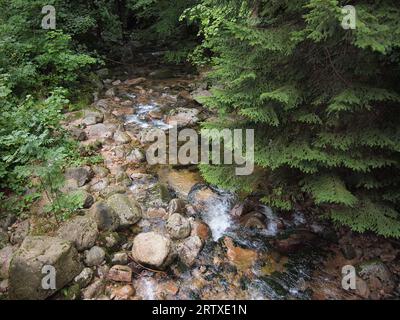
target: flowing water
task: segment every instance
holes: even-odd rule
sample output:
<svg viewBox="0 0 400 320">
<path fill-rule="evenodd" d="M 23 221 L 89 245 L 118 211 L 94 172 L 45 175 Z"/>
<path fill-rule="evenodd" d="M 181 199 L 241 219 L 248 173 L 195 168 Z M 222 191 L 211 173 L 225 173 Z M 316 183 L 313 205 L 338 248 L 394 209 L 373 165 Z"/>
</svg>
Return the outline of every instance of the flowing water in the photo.
<svg viewBox="0 0 400 320">
<path fill-rule="evenodd" d="M 324 248 L 326 242 L 322 238 L 312 246 L 305 245 L 295 252 L 283 253 L 274 246 L 275 241 L 309 224 L 305 216 L 300 212 L 296 212 L 287 220 L 280 219 L 269 207 L 258 205 L 258 211 L 265 225 L 261 228 L 246 227 L 231 215 L 232 207 L 239 201 L 235 194 L 226 191 L 212 188 L 217 196 L 206 200 L 195 218 L 203 221 L 209 226 L 211 233 L 193 267 L 189 268 L 180 263 L 175 264 L 165 272 L 158 273 L 145 270 L 137 274 L 134 281 L 138 294 L 147 300 L 168 298 L 177 299 L 306 299 L 311 298 L 308 282 L 326 256 Z M 172 78 L 164 80 L 154 80 L 146 84 L 146 100 L 141 95 L 142 86 L 131 92 L 125 90 L 123 95 L 133 101 L 132 112 L 123 116 L 122 121 L 125 127 L 137 132 L 148 128 L 160 128 L 167 131 L 170 127 L 164 120 L 152 118 L 149 113 L 172 109 L 177 100 L 177 90 L 185 86 L 190 81 Z M 153 189 L 159 182 L 159 177 L 155 174 L 139 174 L 133 177 L 133 183 L 129 190 L 136 195 L 143 193 L 144 202 L 148 199 L 148 191 Z M 165 229 L 165 223 L 161 220 L 156 222 L 141 221 L 142 230 Z M 317 233 L 323 231 L 323 227 L 314 224 L 314 228 Z"/>
</svg>

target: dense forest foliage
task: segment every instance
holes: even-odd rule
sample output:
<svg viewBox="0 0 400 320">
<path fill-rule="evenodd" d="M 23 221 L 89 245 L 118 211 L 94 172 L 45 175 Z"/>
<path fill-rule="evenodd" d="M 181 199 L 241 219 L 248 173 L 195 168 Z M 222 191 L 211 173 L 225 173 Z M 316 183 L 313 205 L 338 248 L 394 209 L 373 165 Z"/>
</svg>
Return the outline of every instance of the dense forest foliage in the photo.
<svg viewBox="0 0 400 320">
<path fill-rule="evenodd" d="M 160 0 L 0 0 L 0 187 L 3 211 L 21 213 L 39 196 L 26 193 L 28 177 L 37 176 L 44 187 L 57 193 L 59 172 L 69 163 L 98 161 L 97 157 L 81 158 L 75 144 L 60 127 L 64 111 L 79 109 L 90 100 L 90 89 L 96 82 L 95 71 L 111 61 L 127 60 L 135 54 L 135 43 L 161 44 L 169 49 L 166 59 L 171 63 L 189 62 L 194 65 L 210 67 L 208 80 L 213 96 L 204 100 L 205 105 L 221 114 L 220 121 L 203 124 L 205 128 L 254 128 L 256 132 L 256 173 L 247 177 L 235 176 L 233 169 L 226 166 L 201 166 L 202 174 L 209 183 L 244 194 L 257 193 L 268 206 L 281 210 L 307 209 L 360 232 L 372 231 L 384 236 L 400 237 L 400 120 L 398 107 L 400 102 L 400 9 L 396 0 L 356 1 L 357 23 L 355 29 L 346 30 L 341 25 L 343 18 L 342 7 L 351 3 L 345 0 L 178 0 L 174 1 Z M 42 8 L 52 4 L 57 10 L 57 30 L 41 30 Z M 79 207 L 78 199 L 64 199 L 64 206 Z"/>
</svg>

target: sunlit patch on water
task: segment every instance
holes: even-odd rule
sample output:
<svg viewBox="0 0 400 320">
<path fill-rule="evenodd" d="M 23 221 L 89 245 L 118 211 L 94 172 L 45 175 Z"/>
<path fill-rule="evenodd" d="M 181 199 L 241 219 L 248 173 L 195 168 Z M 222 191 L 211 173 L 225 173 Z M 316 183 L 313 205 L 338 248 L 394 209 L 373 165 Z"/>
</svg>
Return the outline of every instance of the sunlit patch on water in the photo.
<svg viewBox="0 0 400 320">
<path fill-rule="evenodd" d="M 165 130 L 172 128 L 173 127 L 168 124 L 161 120 L 155 119 L 151 119 L 148 114 L 152 111 L 159 111 L 160 109 L 159 105 L 155 103 L 151 103 L 149 104 L 140 104 L 135 107 L 135 113 L 131 115 L 125 116 L 125 125 L 134 124 L 143 129 L 153 127 Z"/>
<path fill-rule="evenodd" d="M 138 295 L 142 297 L 143 300 L 157 300 L 156 293 L 156 287 L 155 280 L 149 277 L 141 277 L 135 281 L 135 285 L 137 292 Z"/>
</svg>

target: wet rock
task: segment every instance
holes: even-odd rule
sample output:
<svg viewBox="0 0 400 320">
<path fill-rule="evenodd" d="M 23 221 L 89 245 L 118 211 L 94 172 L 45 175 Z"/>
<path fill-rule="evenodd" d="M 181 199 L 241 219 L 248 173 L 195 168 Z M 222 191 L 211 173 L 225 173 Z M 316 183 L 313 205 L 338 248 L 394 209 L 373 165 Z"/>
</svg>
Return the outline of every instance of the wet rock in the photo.
<svg viewBox="0 0 400 320">
<path fill-rule="evenodd" d="M 141 233 L 135 237 L 133 244 L 132 251 L 132 255 L 134 260 L 143 265 L 148 266 L 157 269 L 164 269 L 172 261 L 171 256 L 171 241 L 163 235 L 153 232 L 146 233 Z"/>
<path fill-rule="evenodd" d="M 30 230 L 30 224 L 29 220 L 25 220 L 17 224 L 15 229 L 12 233 L 10 238 L 10 242 L 15 245 L 16 244 L 21 244 L 28 235 Z"/>
<path fill-rule="evenodd" d="M 81 129 L 76 127 L 73 127 L 69 129 L 69 131 L 71 135 L 75 140 L 79 141 L 83 141 L 87 140 L 87 136 L 85 131 Z"/>
<path fill-rule="evenodd" d="M 153 119 L 159 120 L 163 118 L 163 113 L 159 110 L 151 110 L 149 113 L 149 117 Z"/>
<path fill-rule="evenodd" d="M 9 295 L 11 299 L 22 300 L 20 299 L 37 300 L 45 299 L 50 296 L 62 288 L 76 277 L 82 271 L 82 266 L 79 261 L 78 253 L 71 242 L 51 237 L 27 237 L 24 241 L 19 249 L 15 254 L 11 262 L 10 269 L 10 282 Z M 45 290 L 41 287 L 43 278 L 42 269 L 44 265 L 51 265 L 56 269 L 57 273 L 56 290 Z"/>
<path fill-rule="evenodd" d="M 134 296 L 135 294 L 135 289 L 130 285 L 126 285 L 121 287 L 115 288 L 113 289 L 111 294 L 110 298 L 116 300 L 127 300 Z"/>
<path fill-rule="evenodd" d="M 103 202 L 97 202 L 93 207 L 91 211 L 91 213 L 96 223 L 99 230 L 104 231 L 113 231 L 117 230 L 120 224 L 119 217 L 114 211 L 114 210 L 105 203 Z"/>
<path fill-rule="evenodd" d="M 275 248 L 281 253 L 286 254 L 295 252 L 300 249 L 307 245 L 314 240 L 315 240 L 316 236 L 316 235 L 310 232 L 306 231 L 297 231 L 297 232 L 290 234 L 287 238 L 281 239 L 277 239 L 274 243 Z"/>
<path fill-rule="evenodd" d="M 192 188 L 189 194 L 188 199 L 191 205 L 199 212 L 205 209 L 208 205 L 210 203 L 214 200 L 216 200 L 219 196 L 214 190 L 210 188 L 205 185 L 199 185 L 201 186 L 196 186 L 196 188 Z"/>
<path fill-rule="evenodd" d="M 93 173 L 89 167 L 80 167 L 76 168 L 68 168 L 65 173 L 65 177 L 67 180 L 72 179 L 70 180 L 75 180 L 77 183 L 78 187 L 82 187 L 83 186 L 92 179 L 93 175 Z"/>
<path fill-rule="evenodd" d="M 251 212 L 247 214 L 246 214 L 239 219 L 241 225 L 242 225 L 247 228 L 265 229 L 267 226 L 265 219 L 265 217 L 262 213 L 256 212 Z"/>
<path fill-rule="evenodd" d="M 187 198 L 191 190 L 194 186 L 202 181 L 202 180 L 198 172 L 192 172 L 188 170 L 170 170 L 167 175 L 166 179 L 169 186 L 173 191 L 175 191 L 178 196 L 183 198 Z"/>
<path fill-rule="evenodd" d="M 146 81 L 146 78 L 140 77 L 142 78 L 129 79 L 125 81 L 124 80 L 124 84 L 130 86 L 134 86 L 142 83 Z"/>
<path fill-rule="evenodd" d="M 97 266 L 101 265 L 105 258 L 105 252 L 101 247 L 95 246 L 89 250 L 85 251 L 85 264 L 90 267 L 95 266 Z"/>
<path fill-rule="evenodd" d="M 123 144 L 127 144 L 132 141 L 131 140 L 130 136 L 125 132 L 117 130 L 114 134 L 114 139 L 115 143 L 122 145 Z"/>
<path fill-rule="evenodd" d="M 130 267 L 125 265 L 115 265 L 109 270 L 108 275 L 108 279 L 113 281 L 120 282 L 131 282 L 132 280 L 132 271 Z"/>
<path fill-rule="evenodd" d="M 240 270 L 245 271 L 249 270 L 253 266 L 257 259 L 257 253 L 250 249 L 246 249 L 236 246 L 231 238 L 225 237 L 224 239 L 224 243 L 227 249 L 227 256 L 228 260 Z"/>
<path fill-rule="evenodd" d="M 179 128 L 191 126 L 196 124 L 199 120 L 198 116 L 199 112 L 199 110 L 192 108 L 194 109 L 186 108 L 178 108 L 173 110 L 173 114 L 169 115 L 166 119 L 167 124 L 176 126 Z"/>
<path fill-rule="evenodd" d="M 121 80 L 116 80 L 112 82 L 112 85 L 114 86 L 118 86 L 123 82 Z"/>
<path fill-rule="evenodd" d="M 132 225 L 136 223 L 141 219 L 142 215 L 141 209 L 139 205 L 135 199 L 126 195 L 120 194 L 116 194 L 111 196 L 111 197 L 107 199 L 107 205 L 113 209 L 118 216 L 120 220 L 120 227 L 124 227 Z"/>
<path fill-rule="evenodd" d="M 95 281 L 82 291 L 82 296 L 84 300 L 88 300 L 93 299 L 100 296 L 104 293 L 105 287 L 105 283 L 103 279 L 98 279 Z"/>
<path fill-rule="evenodd" d="M 14 253 L 15 249 L 11 246 L 6 246 L 0 250 L 0 279 L 8 279 L 9 275 L 9 269 L 12 257 Z"/>
<path fill-rule="evenodd" d="M 186 202 L 180 199 L 173 199 L 169 202 L 168 209 L 168 215 L 171 215 L 175 213 L 179 213 L 184 214 L 186 211 Z"/>
<path fill-rule="evenodd" d="M 146 217 L 150 219 L 157 219 L 157 218 L 161 219 L 167 216 L 167 213 L 165 209 L 163 208 L 148 208 L 147 212 L 146 213 Z"/>
<path fill-rule="evenodd" d="M 190 235 L 191 229 L 190 223 L 188 219 L 177 213 L 171 215 L 167 221 L 166 227 L 172 239 L 182 239 L 186 238 Z"/>
<path fill-rule="evenodd" d="M 203 243 L 199 236 L 192 236 L 188 238 L 187 238 L 177 245 L 177 252 L 182 262 L 189 267 L 192 267 L 203 246 Z"/>
<path fill-rule="evenodd" d="M 138 164 L 145 161 L 145 156 L 142 150 L 138 148 L 134 148 L 128 155 L 125 160 L 129 163 L 134 164 Z"/>
<path fill-rule="evenodd" d="M 82 270 L 82 271 L 79 275 L 75 277 L 74 282 L 78 284 L 80 288 L 85 288 L 89 285 L 93 278 L 93 276 L 94 274 L 92 269 L 87 267 Z"/>
<path fill-rule="evenodd" d="M 208 225 L 205 223 L 199 220 L 193 220 L 195 221 L 190 221 L 192 231 L 191 232 L 191 236 L 197 236 L 204 242 L 206 242 L 211 236 L 211 231 Z"/>
<path fill-rule="evenodd" d="M 386 293 L 391 293 L 395 286 L 393 275 L 384 263 L 380 261 L 370 261 L 364 263 L 359 266 L 359 271 L 358 273 L 362 279 L 366 281 L 368 285 L 369 290 L 372 292 L 379 292 L 382 290 Z"/>
<path fill-rule="evenodd" d="M 128 254 L 125 252 L 118 252 L 117 254 L 116 252 L 112 258 L 112 264 L 119 265 L 126 265 L 128 262 Z"/>
<path fill-rule="evenodd" d="M 82 251 L 93 247 L 96 241 L 98 234 L 97 224 L 92 217 L 86 216 L 77 216 L 64 223 L 57 232 L 57 236 L 62 239 L 70 241 L 74 243 L 78 251 Z"/>
<path fill-rule="evenodd" d="M 84 118 L 81 123 L 87 126 L 96 125 L 94 124 L 102 123 L 104 119 L 104 115 L 100 112 L 88 110 L 87 109 L 84 113 Z"/>
</svg>

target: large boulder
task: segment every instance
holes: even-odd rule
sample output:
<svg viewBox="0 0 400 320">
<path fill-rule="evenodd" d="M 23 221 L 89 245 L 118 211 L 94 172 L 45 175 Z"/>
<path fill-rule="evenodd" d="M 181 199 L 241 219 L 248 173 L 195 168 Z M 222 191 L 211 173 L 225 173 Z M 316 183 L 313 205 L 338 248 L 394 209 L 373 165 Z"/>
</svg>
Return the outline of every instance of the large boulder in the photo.
<svg viewBox="0 0 400 320">
<path fill-rule="evenodd" d="M 167 222 L 166 226 L 169 233 L 172 239 L 182 239 L 186 238 L 190 235 L 191 231 L 191 227 L 190 222 L 188 219 L 177 213 L 175 213 L 170 216 Z"/>
<path fill-rule="evenodd" d="M 102 231 L 114 231 L 119 228 L 120 222 L 119 218 L 118 216 L 113 209 L 103 202 L 96 202 L 91 210 L 91 213 L 96 223 L 99 230 Z"/>
<path fill-rule="evenodd" d="M 136 200 L 126 195 L 122 194 L 115 194 L 107 199 L 107 205 L 114 210 L 119 218 L 121 227 L 125 227 L 130 226 L 136 223 L 140 220 L 142 216 L 142 212 L 140 206 Z"/>
<path fill-rule="evenodd" d="M 164 236 L 160 234 L 153 232 L 146 233 L 141 233 L 135 237 L 133 243 L 132 252 L 132 256 L 134 260 L 143 265 L 149 266 L 156 269 L 164 269 L 168 264 L 172 262 L 173 255 L 172 250 L 172 245 L 171 240 Z"/>
<path fill-rule="evenodd" d="M 90 248 L 94 246 L 98 236 L 98 232 L 97 225 L 95 221 L 92 217 L 88 216 L 76 216 L 62 225 L 56 234 L 59 238 L 73 242 L 78 250 L 78 251 L 82 251 Z"/>
<path fill-rule="evenodd" d="M 61 289 L 76 277 L 81 272 L 82 268 L 77 251 L 71 242 L 51 237 L 33 237 L 29 236 L 24 241 L 13 257 L 10 267 L 9 295 L 10 299 L 19 300 L 38 300 L 45 299 Z M 42 274 L 43 266 L 51 266 L 55 268 L 56 274 L 56 289 L 43 289 L 42 284 L 42 280 L 47 274 Z"/>
</svg>

